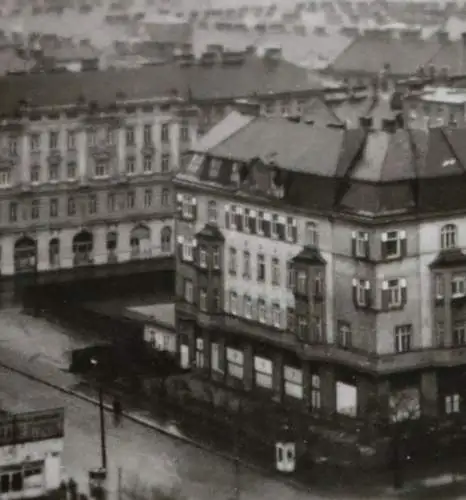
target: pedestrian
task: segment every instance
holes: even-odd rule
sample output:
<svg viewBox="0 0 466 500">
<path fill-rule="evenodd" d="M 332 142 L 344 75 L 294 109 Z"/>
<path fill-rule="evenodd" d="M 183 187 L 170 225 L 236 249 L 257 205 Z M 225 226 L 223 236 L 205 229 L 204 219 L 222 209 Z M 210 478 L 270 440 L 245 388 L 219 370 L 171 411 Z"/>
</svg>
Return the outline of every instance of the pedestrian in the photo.
<svg viewBox="0 0 466 500">
<path fill-rule="evenodd" d="M 113 401 L 113 410 L 114 422 L 115 426 L 119 426 L 121 422 L 122 414 L 122 407 L 121 403 L 119 399 L 115 398 Z"/>
</svg>

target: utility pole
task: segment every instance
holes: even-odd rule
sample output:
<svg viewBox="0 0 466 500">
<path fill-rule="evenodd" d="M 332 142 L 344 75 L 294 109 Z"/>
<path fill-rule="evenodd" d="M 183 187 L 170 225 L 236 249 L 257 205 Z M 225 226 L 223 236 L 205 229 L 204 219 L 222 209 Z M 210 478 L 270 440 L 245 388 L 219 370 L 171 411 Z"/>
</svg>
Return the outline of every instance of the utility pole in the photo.
<svg viewBox="0 0 466 500">
<path fill-rule="evenodd" d="M 107 456 L 106 441 L 105 420 L 105 416 L 103 396 L 103 388 L 101 382 L 99 385 L 99 403 L 100 425 L 101 449 L 101 455 L 102 469 L 107 470 Z"/>
<path fill-rule="evenodd" d="M 240 450 L 240 436 L 242 416 L 242 403 L 240 398 L 238 401 L 238 406 L 236 428 L 234 435 L 234 468 L 233 472 L 234 476 L 233 489 L 233 495 L 232 500 L 240 500 L 241 496 L 241 479 L 240 458 L 239 454 Z"/>
</svg>

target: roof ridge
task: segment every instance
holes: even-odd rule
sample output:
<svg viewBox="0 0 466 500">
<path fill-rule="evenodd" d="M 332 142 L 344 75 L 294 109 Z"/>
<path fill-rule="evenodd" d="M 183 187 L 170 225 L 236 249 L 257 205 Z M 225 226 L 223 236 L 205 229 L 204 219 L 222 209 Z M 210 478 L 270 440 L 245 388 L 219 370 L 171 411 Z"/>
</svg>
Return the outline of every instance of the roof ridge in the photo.
<svg viewBox="0 0 466 500">
<path fill-rule="evenodd" d="M 208 154 L 210 150 L 211 150 L 220 146 L 224 143 L 229 140 L 249 126 L 260 118 L 263 118 L 261 117 L 251 117 L 253 118 L 246 123 L 239 127 L 230 134 L 225 137 L 219 142 L 209 148 L 204 152 Z M 240 116 L 244 117 L 248 117 L 248 115 L 245 115 L 237 111 L 232 111 Z M 219 122 L 220 125 L 223 122 Z M 225 119 L 227 118 L 226 116 Z"/>
</svg>

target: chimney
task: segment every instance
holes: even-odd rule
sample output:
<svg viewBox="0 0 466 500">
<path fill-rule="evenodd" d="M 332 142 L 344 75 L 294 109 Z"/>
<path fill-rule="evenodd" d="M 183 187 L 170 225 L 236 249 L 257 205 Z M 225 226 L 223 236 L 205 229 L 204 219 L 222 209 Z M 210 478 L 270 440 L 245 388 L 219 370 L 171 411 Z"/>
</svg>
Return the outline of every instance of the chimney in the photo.
<svg viewBox="0 0 466 500">
<path fill-rule="evenodd" d="M 443 45 L 449 42 L 449 33 L 445 30 L 438 30 L 436 36 L 437 36 L 437 40 L 439 44 Z"/>
<path fill-rule="evenodd" d="M 361 116 L 359 119 L 360 127 L 366 130 L 370 130 L 373 126 L 373 118 L 370 116 Z"/>
<path fill-rule="evenodd" d="M 382 130 L 388 133 L 393 133 L 396 131 L 397 127 L 396 120 L 393 118 L 383 118 L 382 121 Z"/>
</svg>

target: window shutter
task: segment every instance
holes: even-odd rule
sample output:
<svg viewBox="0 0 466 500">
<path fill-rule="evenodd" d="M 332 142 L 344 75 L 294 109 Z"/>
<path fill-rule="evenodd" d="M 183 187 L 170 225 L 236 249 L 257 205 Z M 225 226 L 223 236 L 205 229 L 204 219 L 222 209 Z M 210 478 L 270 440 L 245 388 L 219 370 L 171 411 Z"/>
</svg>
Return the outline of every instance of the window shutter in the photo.
<svg viewBox="0 0 466 500">
<path fill-rule="evenodd" d="M 198 209 L 197 202 L 196 198 L 193 198 L 191 204 L 192 202 L 192 208 L 193 220 L 197 220 Z"/>
<path fill-rule="evenodd" d="M 364 238 L 365 238 L 365 242 L 364 246 L 365 250 L 365 255 L 366 259 L 369 259 L 370 257 L 370 249 L 369 234 L 367 233 L 365 233 Z"/>
<path fill-rule="evenodd" d="M 406 232 L 404 231 L 400 231 L 399 235 L 400 239 L 400 253 L 402 257 L 405 257 L 407 254 L 407 241 Z"/>
<path fill-rule="evenodd" d="M 382 311 L 388 311 L 389 309 L 389 295 L 388 284 L 385 280 L 382 284 L 381 306 Z"/>
<path fill-rule="evenodd" d="M 257 300 L 253 298 L 251 298 L 251 320 L 253 321 L 257 321 L 258 317 L 257 310 Z"/>
<path fill-rule="evenodd" d="M 225 348 L 224 344 L 220 343 L 219 345 L 218 352 L 218 363 L 219 371 L 222 373 L 226 372 L 225 371 Z"/>
<path fill-rule="evenodd" d="M 296 327 L 295 323 L 295 316 L 294 311 L 292 308 L 288 308 L 287 311 L 287 330 L 291 332 L 295 332 Z"/>
<path fill-rule="evenodd" d="M 257 215 L 255 211 L 251 210 L 250 214 L 249 215 L 249 230 L 250 234 L 255 234 L 257 233 L 257 229 L 256 227 L 257 221 L 256 217 Z"/>
<path fill-rule="evenodd" d="M 243 217 L 242 213 L 238 211 L 235 215 L 236 227 L 237 230 L 239 231 L 243 231 Z"/>
<path fill-rule="evenodd" d="M 278 237 L 280 241 L 285 241 L 285 224 L 283 223 L 279 223 L 277 226 Z"/>
<path fill-rule="evenodd" d="M 381 256 L 382 260 L 386 260 L 387 256 L 387 244 L 386 246 L 387 235 L 386 233 L 382 233 L 381 238 Z"/>
<path fill-rule="evenodd" d="M 355 308 L 359 308 L 360 306 L 358 305 L 357 298 L 357 279 L 353 279 L 352 282 L 352 297 Z"/>
<path fill-rule="evenodd" d="M 178 259 L 181 263 L 183 259 L 183 245 L 182 243 L 178 243 L 177 246 L 177 253 Z"/>
<path fill-rule="evenodd" d="M 227 204 L 227 206 L 225 206 L 225 226 L 228 231 L 230 228 L 230 208 Z"/>
<path fill-rule="evenodd" d="M 298 235 L 297 220 L 295 219 L 293 219 L 292 226 L 292 231 L 293 243 L 297 243 L 298 241 Z"/>
<path fill-rule="evenodd" d="M 406 305 L 407 301 L 407 284 L 406 279 L 402 279 L 400 280 L 401 296 L 401 302 L 403 307 Z"/>
<path fill-rule="evenodd" d="M 365 286 L 365 303 L 367 307 L 370 307 L 372 304 L 371 284 L 370 282 L 371 281 L 366 281 Z"/>
<path fill-rule="evenodd" d="M 357 256 L 356 251 L 356 239 L 357 237 L 356 232 L 352 232 L 351 239 L 351 253 L 353 257 L 355 257 Z"/>
</svg>

